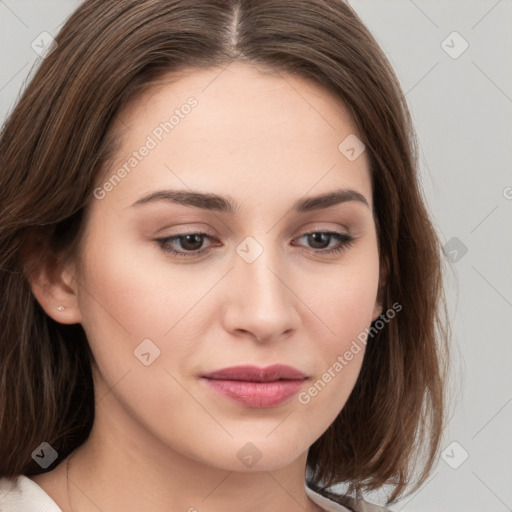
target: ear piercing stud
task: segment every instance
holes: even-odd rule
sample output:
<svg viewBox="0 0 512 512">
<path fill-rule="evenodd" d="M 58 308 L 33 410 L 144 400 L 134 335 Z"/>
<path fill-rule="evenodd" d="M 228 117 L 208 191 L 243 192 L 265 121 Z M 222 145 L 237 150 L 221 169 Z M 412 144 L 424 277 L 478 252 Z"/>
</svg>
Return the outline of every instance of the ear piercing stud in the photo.
<svg viewBox="0 0 512 512">
<path fill-rule="evenodd" d="M 59 311 L 63 311 L 65 308 L 64 306 L 60 305 L 57 307 L 58 312 Z"/>
</svg>

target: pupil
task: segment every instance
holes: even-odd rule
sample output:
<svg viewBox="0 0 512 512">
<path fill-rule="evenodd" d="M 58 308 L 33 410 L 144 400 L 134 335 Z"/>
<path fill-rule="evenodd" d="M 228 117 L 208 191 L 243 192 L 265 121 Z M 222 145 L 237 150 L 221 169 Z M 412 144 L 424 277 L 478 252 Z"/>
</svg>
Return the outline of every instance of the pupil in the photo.
<svg viewBox="0 0 512 512">
<path fill-rule="evenodd" d="M 328 237 L 329 237 L 329 235 L 325 233 L 316 233 L 309 235 L 313 240 L 313 244 L 312 244 L 314 248 L 318 248 L 320 247 L 315 247 L 315 243 L 320 242 L 321 247 L 322 245 L 322 239 L 324 239 L 323 241 L 325 244 L 325 238 Z"/>
<path fill-rule="evenodd" d="M 185 236 L 185 244 L 182 244 L 184 248 L 187 248 L 191 250 L 197 249 L 201 247 L 202 243 L 202 235 L 196 234 L 190 234 Z M 187 245 L 191 245 L 188 243 L 191 242 L 192 247 L 187 247 Z M 194 238 L 195 240 L 195 245 L 194 242 Z"/>
</svg>

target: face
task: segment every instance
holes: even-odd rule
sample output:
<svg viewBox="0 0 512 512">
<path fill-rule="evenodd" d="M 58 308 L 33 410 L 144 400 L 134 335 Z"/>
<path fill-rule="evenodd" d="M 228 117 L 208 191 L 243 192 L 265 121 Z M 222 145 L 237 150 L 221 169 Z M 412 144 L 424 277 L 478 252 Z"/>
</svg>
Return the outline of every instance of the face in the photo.
<svg viewBox="0 0 512 512">
<path fill-rule="evenodd" d="M 369 163 L 365 152 L 351 160 L 338 147 L 345 138 L 358 133 L 345 107 L 333 96 L 313 83 L 291 75 L 274 76 L 235 62 L 225 69 L 193 70 L 135 100 L 120 115 L 114 128 L 123 132 L 122 146 L 100 184 L 88 210 L 83 250 L 76 266 L 76 320 L 84 326 L 95 360 L 95 384 L 99 405 L 95 421 L 106 421 L 126 439 L 140 436 L 163 448 L 215 467 L 239 471 L 250 471 L 245 454 L 261 457 L 254 470 L 270 470 L 285 466 L 307 450 L 333 422 L 351 393 L 362 364 L 364 346 L 347 361 L 354 340 L 381 312 L 378 305 L 379 255 L 374 222 Z M 271 385 L 206 379 L 202 375 L 239 364 L 263 367 L 276 364 L 288 365 L 300 371 L 306 378 Z M 343 200 L 310 202 L 308 199 L 349 189 Z"/>
</svg>

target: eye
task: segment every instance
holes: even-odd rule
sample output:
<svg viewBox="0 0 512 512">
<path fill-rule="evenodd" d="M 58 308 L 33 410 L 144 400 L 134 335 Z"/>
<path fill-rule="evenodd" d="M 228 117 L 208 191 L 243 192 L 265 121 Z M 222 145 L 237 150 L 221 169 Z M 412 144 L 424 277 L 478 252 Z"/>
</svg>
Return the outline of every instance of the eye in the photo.
<svg viewBox="0 0 512 512">
<path fill-rule="evenodd" d="M 350 247 L 355 241 L 354 237 L 345 233 L 329 231 L 311 231 L 313 232 L 306 233 L 298 239 L 307 237 L 307 241 L 312 244 L 314 253 L 328 255 L 338 253 Z M 318 248 L 318 245 L 323 246 L 327 243 L 327 248 L 333 240 L 338 241 L 338 245 L 326 250 L 325 248 Z"/>
<path fill-rule="evenodd" d="M 185 233 L 155 240 L 163 251 L 174 256 L 183 257 L 193 257 L 206 251 L 207 250 L 201 247 L 205 238 L 211 239 L 212 238 L 208 233 L 200 232 L 195 233 Z M 179 242 L 183 250 L 177 250 L 173 249 L 170 242 L 174 242 L 175 241 Z"/>
<path fill-rule="evenodd" d="M 208 248 L 203 248 L 204 239 L 213 239 L 214 237 L 207 233 L 201 232 L 184 233 L 154 240 L 164 252 L 180 258 L 187 258 L 196 257 L 208 251 Z M 312 244 L 312 252 L 316 254 L 325 255 L 329 255 L 341 252 L 349 247 L 355 242 L 355 238 L 345 233 L 329 231 L 313 231 L 304 234 L 296 240 L 307 237 L 308 243 Z M 329 247 L 332 241 L 336 241 L 339 243 L 333 247 L 327 249 L 323 246 Z M 179 243 L 181 249 L 176 250 L 173 246 L 173 244 Z"/>
</svg>

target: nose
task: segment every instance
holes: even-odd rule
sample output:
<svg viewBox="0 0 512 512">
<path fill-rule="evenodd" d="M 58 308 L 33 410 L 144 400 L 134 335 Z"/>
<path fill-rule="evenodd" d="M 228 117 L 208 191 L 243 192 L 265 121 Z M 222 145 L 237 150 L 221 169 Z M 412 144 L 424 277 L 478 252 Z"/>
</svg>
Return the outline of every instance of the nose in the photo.
<svg viewBox="0 0 512 512">
<path fill-rule="evenodd" d="M 237 255 L 234 261 L 235 268 L 230 272 L 228 281 L 224 290 L 224 328 L 233 335 L 241 338 L 245 336 L 264 342 L 282 339 L 288 337 L 297 329 L 300 322 L 300 316 L 297 308 L 300 301 L 293 290 L 294 286 L 292 274 L 283 262 L 283 255 L 264 246 L 263 252 L 255 260 L 250 263 Z"/>
</svg>

